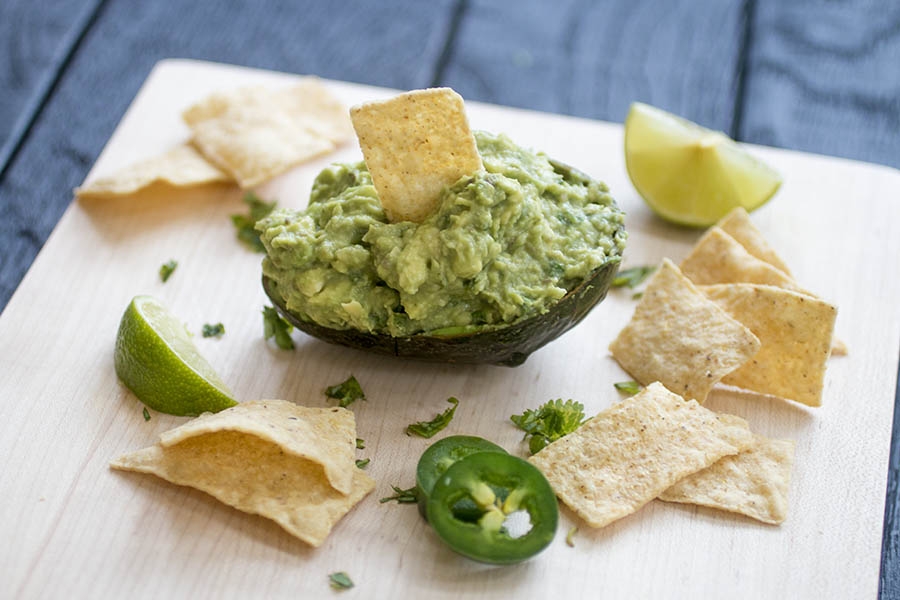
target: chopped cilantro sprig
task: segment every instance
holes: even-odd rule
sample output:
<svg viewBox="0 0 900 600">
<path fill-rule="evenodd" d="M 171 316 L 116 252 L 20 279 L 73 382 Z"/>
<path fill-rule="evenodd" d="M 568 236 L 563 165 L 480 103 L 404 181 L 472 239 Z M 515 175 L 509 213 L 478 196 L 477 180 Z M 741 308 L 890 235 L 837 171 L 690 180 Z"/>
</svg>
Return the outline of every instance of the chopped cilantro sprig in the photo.
<svg viewBox="0 0 900 600">
<path fill-rule="evenodd" d="M 330 386 L 325 389 L 325 394 L 328 398 L 337 399 L 340 407 L 347 408 L 357 400 L 366 400 L 365 395 L 357 379 L 351 374 L 349 378 L 341 383 Z"/>
<path fill-rule="evenodd" d="M 642 387 L 638 382 L 634 381 L 625 381 L 623 382 L 617 382 L 613 384 L 616 389 L 620 391 L 629 395 L 634 395 L 641 391 Z"/>
<path fill-rule="evenodd" d="M 418 501 L 416 493 L 418 489 L 414 486 L 407 489 L 403 489 L 397 486 L 391 485 L 395 495 L 381 498 L 378 502 L 383 503 L 395 501 L 399 504 L 408 504 L 415 503 Z"/>
<path fill-rule="evenodd" d="M 633 289 L 639 285 L 656 270 L 656 266 L 646 265 L 620 270 L 611 283 L 612 287 L 626 287 Z"/>
<path fill-rule="evenodd" d="M 336 572 L 329 574 L 330 587 L 339 590 L 349 589 L 354 587 L 354 583 L 346 573 L 341 571 L 342 572 Z"/>
<path fill-rule="evenodd" d="M 267 306 L 262 309 L 264 325 L 264 336 L 267 340 L 274 337 L 276 345 L 281 349 L 290 350 L 294 349 L 294 344 L 290 334 L 293 329 L 293 325 L 282 319 L 274 307 Z"/>
<path fill-rule="evenodd" d="M 173 259 L 161 265 L 159 270 L 159 274 L 161 281 L 165 283 L 173 273 L 177 267 L 179 262 Z"/>
<path fill-rule="evenodd" d="M 514 424 L 525 432 L 525 437 L 529 442 L 529 450 L 534 455 L 550 443 L 576 430 L 585 420 L 583 404 L 570 400 L 557 399 L 549 401 L 538 408 L 525 410 L 522 415 L 512 415 L 510 418 Z"/>
<path fill-rule="evenodd" d="M 204 338 L 213 337 L 219 337 L 225 334 L 225 326 L 220 322 L 215 324 L 204 324 L 202 327 L 202 335 Z"/>
<path fill-rule="evenodd" d="M 235 214 L 231 215 L 232 222 L 236 229 L 237 238 L 246 246 L 253 251 L 263 253 L 265 252 L 265 248 L 260 239 L 259 233 L 255 230 L 255 226 L 258 221 L 268 215 L 275 209 L 278 202 L 274 201 L 266 203 L 252 192 L 247 192 L 242 200 L 248 205 L 248 214 L 244 215 L 240 214 Z"/>
<path fill-rule="evenodd" d="M 453 405 L 435 416 L 432 420 L 413 423 L 407 426 L 406 431 L 407 435 L 415 435 L 426 438 L 430 438 L 445 428 L 452 419 L 459 402 L 455 397 L 451 397 L 446 400 Z"/>
</svg>

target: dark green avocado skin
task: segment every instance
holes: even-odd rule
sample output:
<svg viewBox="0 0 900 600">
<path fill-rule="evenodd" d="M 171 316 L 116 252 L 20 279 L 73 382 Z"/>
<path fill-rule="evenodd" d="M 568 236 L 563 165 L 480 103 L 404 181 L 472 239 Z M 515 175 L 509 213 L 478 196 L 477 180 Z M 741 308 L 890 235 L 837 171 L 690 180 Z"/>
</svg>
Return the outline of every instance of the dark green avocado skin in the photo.
<svg viewBox="0 0 900 600">
<path fill-rule="evenodd" d="M 616 257 L 594 271 L 591 276 L 571 291 L 546 312 L 500 328 L 486 328 L 473 333 L 453 336 L 441 336 L 421 334 L 407 337 L 394 337 L 389 335 L 349 330 L 330 329 L 302 319 L 288 311 L 274 281 L 263 276 L 263 288 L 282 316 L 290 323 L 305 333 L 324 341 L 366 351 L 408 359 L 436 362 L 470 364 L 490 364 L 514 367 L 523 364 L 530 354 L 561 335 L 579 323 L 593 307 L 603 300 L 618 269 L 620 259 Z"/>
</svg>

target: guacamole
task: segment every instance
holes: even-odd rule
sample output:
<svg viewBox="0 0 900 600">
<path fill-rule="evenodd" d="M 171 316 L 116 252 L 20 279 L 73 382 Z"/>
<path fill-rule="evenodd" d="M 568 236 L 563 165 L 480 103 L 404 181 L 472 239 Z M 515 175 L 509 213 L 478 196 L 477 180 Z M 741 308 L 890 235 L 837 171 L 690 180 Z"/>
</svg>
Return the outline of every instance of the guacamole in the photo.
<svg viewBox="0 0 900 600">
<path fill-rule="evenodd" d="M 464 177 L 443 191 L 439 209 L 421 223 L 388 223 L 364 163 L 332 165 L 317 175 L 306 210 L 278 209 L 255 225 L 268 254 L 263 263 L 263 274 L 274 281 L 287 309 L 301 318 L 331 329 L 349 329 L 401 337 L 444 329 L 502 326 L 545 312 L 597 268 L 620 259 L 626 239 L 622 214 L 603 184 L 517 145 L 505 136 L 478 132 L 474 133 L 485 169 Z"/>
</svg>

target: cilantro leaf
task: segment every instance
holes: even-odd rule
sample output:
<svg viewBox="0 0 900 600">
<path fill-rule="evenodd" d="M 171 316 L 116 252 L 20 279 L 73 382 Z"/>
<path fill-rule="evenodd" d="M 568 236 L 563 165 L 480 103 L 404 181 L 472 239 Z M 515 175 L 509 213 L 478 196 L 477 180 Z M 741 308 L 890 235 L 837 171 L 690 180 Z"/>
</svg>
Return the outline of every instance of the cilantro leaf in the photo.
<svg viewBox="0 0 900 600">
<path fill-rule="evenodd" d="M 446 400 L 453 405 L 452 406 L 436 416 L 430 421 L 422 421 L 411 424 L 407 426 L 406 431 L 407 435 L 416 435 L 426 438 L 430 438 L 445 428 L 452 419 L 459 402 L 455 397 L 451 397 Z"/>
<path fill-rule="evenodd" d="M 224 326 L 221 322 L 214 324 L 204 324 L 202 328 L 202 335 L 204 338 L 213 337 L 218 337 L 222 336 L 225 332 Z"/>
<path fill-rule="evenodd" d="M 364 440 L 360 438 L 356 438 L 355 442 L 356 444 L 356 448 L 359 449 L 365 449 L 365 442 Z"/>
<path fill-rule="evenodd" d="M 360 469 L 364 469 L 369 463 L 371 459 L 367 458 L 365 459 L 359 459 L 355 461 L 356 467 Z"/>
<path fill-rule="evenodd" d="M 348 575 L 344 572 L 337 572 L 329 574 L 330 585 L 332 588 L 340 590 L 353 588 L 354 584 Z"/>
<path fill-rule="evenodd" d="M 632 289 L 640 284 L 650 275 L 656 270 L 655 266 L 648 265 L 635 267 L 619 271 L 617 275 L 611 283 L 612 287 L 627 287 Z"/>
<path fill-rule="evenodd" d="M 268 306 L 262 309 L 264 325 L 264 337 L 267 339 L 274 337 L 277 346 L 282 349 L 289 350 L 294 349 L 294 343 L 290 336 L 293 326 L 281 318 L 274 307 Z"/>
<path fill-rule="evenodd" d="M 260 239 L 259 233 L 255 230 L 255 226 L 258 221 L 269 214 L 275 209 L 277 202 L 273 201 L 269 203 L 263 202 L 254 192 L 247 192 L 242 200 L 248 205 L 249 210 L 247 215 L 235 214 L 231 215 L 232 222 L 236 229 L 236 237 L 250 249 L 257 252 L 264 253 L 265 248 Z"/>
<path fill-rule="evenodd" d="M 513 415 L 509 418 L 518 427 L 526 432 L 525 438 L 529 440 L 529 450 L 533 455 L 550 443 L 576 430 L 585 420 L 583 405 L 570 399 L 564 402 L 560 399 L 549 401 L 538 408 L 525 410 L 522 415 Z"/>
<path fill-rule="evenodd" d="M 147 421 L 151 420 L 151 416 L 146 406 L 143 409 L 143 417 L 145 421 Z"/>
<path fill-rule="evenodd" d="M 378 502 L 383 503 L 395 501 L 399 504 L 404 504 L 417 503 L 416 486 L 407 489 L 403 489 L 397 486 L 391 485 L 392 488 L 395 493 L 391 496 L 382 498 Z"/>
<path fill-rule="evenodd" d="M 632 395 L 636 394 L 641 391 L 642 387 L 635 381 L 626 381 L 624 382 L 618 382 L 614 383 L 614 387 L 618 390 L 627 394 Z"/>
<path fill-rule="evenodd" d="M 339 406 L 346 408 L 357 400 L 366 400 L 365 395 L 357 379 L 351 374 L 349 378 L 341 383 L 330 386 L 325 389 L 325 395 L 330 398 L 339 400 Z"/>
<path fill-rule="evenodd" d="M 173 259 L 161 265 L 159 271 L 159 275 L 162 282 L 166 282 L 178 266 L 178 262 Z"/>
</svg>

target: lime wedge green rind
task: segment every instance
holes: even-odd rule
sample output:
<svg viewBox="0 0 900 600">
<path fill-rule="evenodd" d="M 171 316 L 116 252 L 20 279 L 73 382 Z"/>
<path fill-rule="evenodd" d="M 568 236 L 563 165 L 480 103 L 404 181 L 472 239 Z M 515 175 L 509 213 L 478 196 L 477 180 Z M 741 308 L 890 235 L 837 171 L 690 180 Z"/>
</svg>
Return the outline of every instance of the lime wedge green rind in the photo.
<svg viewBox="0 0 900 600">
<path fill-rule="evenodd" d="M 628 174 L 635 188 L 651 209 L 664 219 L 678 224 L 699 227 L 711 226 L 738 205 L 751 211 L 765 204 L 779 189 L 782 179 L 777 172 L 722 133 L 709 130 L 685 119 L 646 104 L 633 103 L 625 123 L 625 155 Z"/>
<path fill-rule="evenodd" d="M 150 296 L 136 296 L 125 311 L 119 325 L 114 354 L 115 369 L 119 378 L 146 406 L 163 413 L 181 416 L 196 416 L 204 412 L 216 412 L 237 404 L 232 393 L 205 358 L 198 351 L 183 324 L 158 301 Z"/>
</svg>

